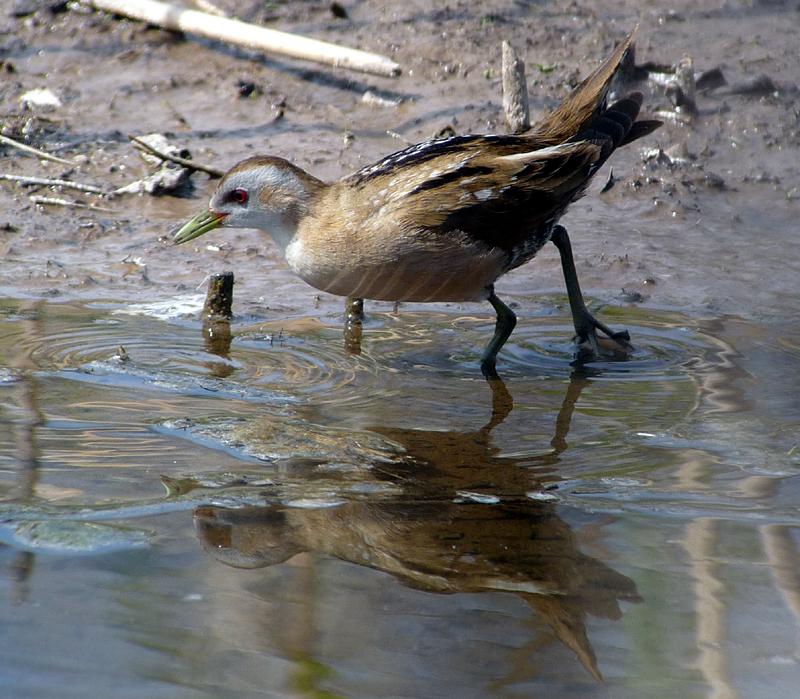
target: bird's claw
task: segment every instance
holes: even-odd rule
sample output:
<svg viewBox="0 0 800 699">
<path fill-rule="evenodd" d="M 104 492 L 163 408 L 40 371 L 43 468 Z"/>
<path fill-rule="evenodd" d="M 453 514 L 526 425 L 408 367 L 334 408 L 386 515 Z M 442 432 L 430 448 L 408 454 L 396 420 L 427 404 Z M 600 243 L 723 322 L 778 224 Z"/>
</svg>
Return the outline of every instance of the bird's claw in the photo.
<svg viewBox="0 0 800 699">
<path fill-rule="evenodd" d="M 589 316 L 592 321 L 584 331 L 575 337 L 576 345 L 575 362 L 579 364 L 591 362 L 606 358 L 624 358 L 635 350 L 630 341 L 630 333 L 626 330 L 613 332 Z M 601 330 L 606 337 L 598 337 L 597 329 Z"/>
</svg>

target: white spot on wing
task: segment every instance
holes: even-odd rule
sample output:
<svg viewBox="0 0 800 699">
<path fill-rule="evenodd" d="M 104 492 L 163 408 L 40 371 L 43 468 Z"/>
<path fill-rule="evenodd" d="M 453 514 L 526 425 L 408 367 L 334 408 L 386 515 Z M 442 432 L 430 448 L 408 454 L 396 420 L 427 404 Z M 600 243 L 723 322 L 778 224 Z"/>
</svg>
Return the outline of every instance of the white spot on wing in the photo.
<svg viewBox="0 0 800 699">
<path fill-rule="evenodd" d="M 572 143 L 568 143 L 555 146 L 548 147 L 526 152 L 502 156 L 497 159 L 509 162 L 523 161 L 540 158 L 546 158 L 550 156 L 558 155 L 570 152 L 574 150 L 576 144 Z"/>
</svg>

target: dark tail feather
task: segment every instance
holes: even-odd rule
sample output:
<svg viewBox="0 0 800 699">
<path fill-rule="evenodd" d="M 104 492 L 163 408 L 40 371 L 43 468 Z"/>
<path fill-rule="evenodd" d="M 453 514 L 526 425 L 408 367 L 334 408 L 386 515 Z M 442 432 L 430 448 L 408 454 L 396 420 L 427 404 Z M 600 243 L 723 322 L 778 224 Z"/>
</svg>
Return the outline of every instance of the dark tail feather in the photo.
<svg viewBox="0 0 800 699">
<path fill-rule="evenodd" d="M 637 26 L 619 45 L 603 64 L 574 89 L 561 105 L 536 126 L 529 134 L 546 145 L 556 145 L 573 139 L 578 134 L 591 127 L 599 112 L 603 109 L 609 88 L 624 56 L 632 42 Z"/>
<path fill-rule="evenodd" d="M 619 147 L 626 145 L 653 132 L 663 125 L 663 122 L 659 120 L 642 120 L 634 123 L 627 135 L 618 146 Z"/>
<path fill-rule="evenodd" d="M 655 131 L 663 123 L 656 120 L 636 121 L 644 99 L 642 92 L 633 92 L 606 108 L 606 96 L 623 59 L 631 45 L 637 28 L 634 28 L 602 65 L 573 90 L 560 106 L 529 133 L 541 145 L 556 145 L 570 141 L 592 141 L 601 146 L 600 163 L 616 149 Z"/>
<path fill-rule="evenodd" d="M 607 158 L 617 148 L 627 144 L 650 133 L 658 128 L 663 123 L 656 120 L 636 121 L 644 99 L 642 92 L 635 91 L 611 105 L 594 119 L 589 127 L 571 139 L 571 141 L 591 141 L 601 146 L 601 162 Z"/>
</svg>

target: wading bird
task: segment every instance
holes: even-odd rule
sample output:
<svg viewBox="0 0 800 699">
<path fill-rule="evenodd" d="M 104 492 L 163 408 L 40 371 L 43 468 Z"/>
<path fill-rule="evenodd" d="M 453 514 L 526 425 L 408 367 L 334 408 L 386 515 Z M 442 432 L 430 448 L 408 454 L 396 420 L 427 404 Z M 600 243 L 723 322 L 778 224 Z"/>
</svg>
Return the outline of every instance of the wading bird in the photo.
<svg viewBox="0 0 800 699">
<path fill-rule="evenodd" d="M 653 132 L 662 122 L 637 119 L 644 96 L 635 91 L 609 105 L 605 99 L 635 32 L 635 28 L 598 69 L 577 86 L 557 109 L 522 135 L 467 135 L 429 141 L 404 149 L 333 183 L 325 183 L 286 160 L 271 156 L 254 156 L 235 165 L 221 180 L 208 208 L 180 229 L 173 242 L 184 243 L 217 228 L 254 228 L 268 233 L 280 248 L 290 268 L 307 283 L 320 290 L 345 297 L 400 302 L 458 302 L 488 300 L 497 313 L 495 332 L 480 361 L 485 376 L 496 376 L 496 356 L 516 325 L 516 316 L 494 293 L 495 280 L 531 259 L 550 240 L 558 247 L 582 361 L 598 356 L 597 330 L 626 346 L 628 332 L 615 333 L 592 316 L 583 302 L 567 232 L 558 222 L 571 202 L 582 195 L 591 179 L 615 149 Z"/>
</svg>

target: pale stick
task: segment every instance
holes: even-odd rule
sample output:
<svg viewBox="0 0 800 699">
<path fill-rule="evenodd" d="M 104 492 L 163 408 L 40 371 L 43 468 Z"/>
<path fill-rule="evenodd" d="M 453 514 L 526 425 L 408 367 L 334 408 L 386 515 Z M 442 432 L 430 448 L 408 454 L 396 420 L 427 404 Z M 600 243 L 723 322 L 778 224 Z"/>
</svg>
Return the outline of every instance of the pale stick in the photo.
<svg viewBox="0 0 800 699">
<path fill-rule="evenodd" d="M 88 0 L 88 4 L 99 10 L 122 15 L 170 30 L 183 32 L 238 45 L 243 47 L 331 65 L 337 67 L 389 77 L 397 76 L 400 72 L 400 66 L 386 57 L 358 50 L 341 47 L 321 41 L 261 27 L 235 20 L 186 9 L 153 0 Z"/>
</svg>

